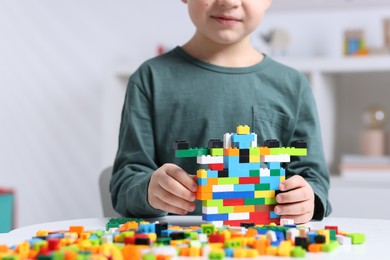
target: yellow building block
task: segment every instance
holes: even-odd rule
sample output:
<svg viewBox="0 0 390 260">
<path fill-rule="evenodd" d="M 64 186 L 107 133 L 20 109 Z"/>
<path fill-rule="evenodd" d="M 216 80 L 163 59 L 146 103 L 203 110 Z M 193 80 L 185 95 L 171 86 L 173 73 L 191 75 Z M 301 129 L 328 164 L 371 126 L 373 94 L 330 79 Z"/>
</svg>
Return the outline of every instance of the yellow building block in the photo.
<svg viewBox="0 0 390 260">
<path fill-rule="evenodd" d="M 278 256 L 290 256 L 292 247 L 291 241 L 282 241 L 279 246 L 278 249 L 278 253 L 277 251 Z"/>
<path fill-rule="evenodd" d="M 249 258 L 254 258 L 258 257 L 259 254 L 257 250 L 255 249 L 246 249 L 246 257 Z"/>
<path fill-rule="evenodd" d="M 270 190 L 268 191 L 255 191 L 255 198 L 271 198 L 275 197 L 275 192 L 274 190 Z"/>
<path fill-rule="evenodd" d="M 36 232 L 36 236 L 41 237 L 47 236 L 49 234 L 50 230 L 39 230 Z"/>
<path fill-rule="evenodd" d="M 192 257 L 200 257 L 201 255 L 201 248 L 197 247 L 190 247 L 189 250 L 189 256 Z"/>
<path fill-rule="evenodd" d="M 249 156 L 249 162 L 251 163 L 256 162 L 260 162 L 260 156 Z"/>
<path fill-rule="evenodd" d="M 197 178 L 207 178 L 208 174 L 207 176 L 207 171 L 204 169 L 201 169 L 197 170 L 197 175 L 196 173 Z"/>
<path fill-rule="evenodd" d="M 212 251 L 219 251 L 220 249 L 223 250 L 224 244 L 222 243 L 209 243 L 208 245 L 211 247 Z"/>
<path fill-rule="evenodd" d="M 246 258 L 246 250 L 243 248 L 235 248 L 234 250 L 233 257 L 236 258 Z"/>
<path fill-rule="evenodd" d="M 270 246 L 266 248 L 266 250 L 265 254 L 267 255 L 276 256 L 277 254 L 277 247 L 271 246 Z"/>
<path fill-rule="evenodd" d="M 237 126 L 236 130 L 237 130 L 236 132 L 237 134 L 246 135 L 250 134 L 250 127 L 247 125 L 241 125 Z"/>
</svg>

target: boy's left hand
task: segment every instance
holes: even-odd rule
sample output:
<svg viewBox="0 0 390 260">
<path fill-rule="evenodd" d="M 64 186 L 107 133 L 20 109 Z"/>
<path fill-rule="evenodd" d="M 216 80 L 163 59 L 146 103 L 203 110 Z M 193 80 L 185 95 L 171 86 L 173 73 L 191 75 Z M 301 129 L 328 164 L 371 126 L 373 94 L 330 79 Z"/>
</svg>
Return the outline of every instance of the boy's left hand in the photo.
<svg viewBox="0 0 390 260">
<path fill-rule="evenodd" d="M 300 224 L 309 222 L 312 218 L 314 214 L 314 193 L 312 188 L 310 184 L 302 177 L 298 175 L 292 177 L 279 184 L 279 188 L 282 193 L 280 193 L 276 196 L 276 200 L 278 204 L 274 210 L 276 214 L 281 215 L 281 218 L 295 219 L 294 220 L 296 224 Z"/>
</svg>

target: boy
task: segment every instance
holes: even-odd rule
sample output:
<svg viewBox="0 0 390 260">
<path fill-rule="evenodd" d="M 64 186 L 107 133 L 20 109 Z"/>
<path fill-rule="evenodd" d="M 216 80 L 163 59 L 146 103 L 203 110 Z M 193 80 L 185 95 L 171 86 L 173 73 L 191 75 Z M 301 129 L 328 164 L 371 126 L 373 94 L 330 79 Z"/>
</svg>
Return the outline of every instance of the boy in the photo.
<svg viewBox="0 0 390 260">
<path fill-rule="evenodd" d="M 194 200 L 198 184 L 190 174 L 195 174 L 197 166 L 193 160 L 176 158 L 171 144 L 176 140 L 187 140 L 194 146 L 204 146 L 209 139 L 220 138 L 224 133 L 233 131 L 237 125 L 248 125 L 252 131 L 258 134 L 258 143 L 262 145 L 266 139 L 278 139 L 282 146 L 289 146 L 293 140 L 303 139 L 308 141 L 308 156 L 298 158 L 287 164 L 286 172 L 288 179 L 280 184 L 279 189 L 284 192 L 277 195 L 275 212 L 285 218 L 292 218 L 297 223 L 305 223 L 313 219 L 320 219 L 330 214 L 331 210 L 328 200 L 329 176 L 323 154 L 320 131 L 315 105 L 311 90 L 303 76 L 294 70 L 278 63 L 260 53 L 251 45 L 250 35 L 260 23 L 272 0 L 182 0 L 188 7 L 189 14 L 196 29 L 194 36 L 185 44 L 163 55 L 145 62 L 130 78 L 122 115 L 118 151 L 114 165 L 113 174 L 110 186 L 114 208 L 123 216 L 147 217 L 163 216 L 168 213 L 179 214 L 201 214 L 201 205 Z"/>
</svg>

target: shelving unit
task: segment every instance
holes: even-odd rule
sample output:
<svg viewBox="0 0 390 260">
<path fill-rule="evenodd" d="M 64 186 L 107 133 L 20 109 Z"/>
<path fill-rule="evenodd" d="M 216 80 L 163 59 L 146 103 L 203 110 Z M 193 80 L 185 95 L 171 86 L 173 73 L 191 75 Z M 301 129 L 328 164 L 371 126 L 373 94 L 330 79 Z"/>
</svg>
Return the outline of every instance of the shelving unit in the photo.
<svg viewBox="0 0 390 260">
<path fill-rule="evenodd" d="M 338 116 L 342 107 L 338 107 L 339 105 L 337 101 L 338 94 L 338 88 L 341 84 L 344 87 L 350 87 L 351 98 L 355 95 L 360 95 L 354 91 L 353 86 L 346 86 L 346 78 L 364 74 L 370 77 L 370 73 L 373 80 L 376 80 L 377 73 L 385 73 L 390 72 L 390 56 L 368 56 L 366 57 L 351 57 L 327 58 L 284 59 L 282 58 L 276 60 L 300 71 L 306 75 L 313 89 L 313 93 L 316 99 L 323 137 L 325 157 L 328 163 L 334 169 L 338 160 L 335 156 L 335 153 L 338 157 L 341 153 L 336 151 L 341 147 L 337 147 L 336 142 L 341 138 L 336 136 L 337 125 L 340 120 Z M 379 84 L 386 84 L 386 82 L 382 82 Z"/>
</svg>

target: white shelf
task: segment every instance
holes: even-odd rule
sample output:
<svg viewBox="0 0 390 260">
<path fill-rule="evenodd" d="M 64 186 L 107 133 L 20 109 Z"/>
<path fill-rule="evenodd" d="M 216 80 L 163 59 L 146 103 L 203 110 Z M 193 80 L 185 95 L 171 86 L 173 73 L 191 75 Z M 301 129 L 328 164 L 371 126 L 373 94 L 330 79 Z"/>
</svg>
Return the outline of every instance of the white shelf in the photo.
<svg viewBox="0 0 390 260">
<path fill-rule="evenodd" d="M 287 0 L 274 0 L 270 9 L 271 11 L 286 10 L 303 10 L 308 9 L 339 8 L 347 8 L 360 7 L 383 6 L 390 6 L 390 0 L 293 0 L 295 1 Z"/>
<path fill-rule="evenodd" d="M 304 73 L 310 73 L 317 72 L 333 74 L 350 73 L 373 72 L 383 72 L 390 71 L 390 55 L 388 56 L 373 56 L 351 57 L 329 58 L 323 58 L 319 57 L 311 58 L 298 58 L 294 59 L 290 58 L 277 58 L 278 61 L 282 63 L 292 67 Z"/>
</svg>

